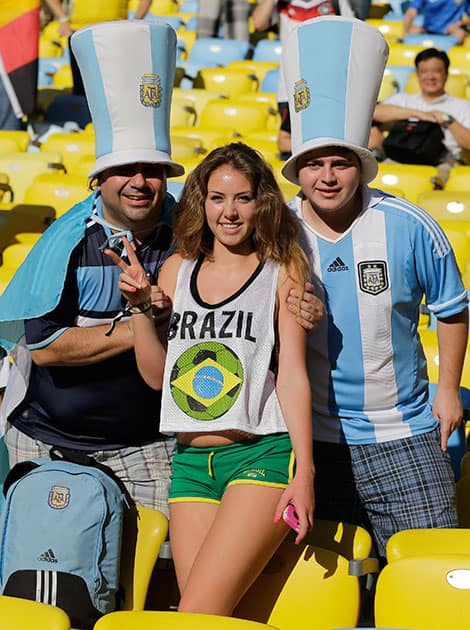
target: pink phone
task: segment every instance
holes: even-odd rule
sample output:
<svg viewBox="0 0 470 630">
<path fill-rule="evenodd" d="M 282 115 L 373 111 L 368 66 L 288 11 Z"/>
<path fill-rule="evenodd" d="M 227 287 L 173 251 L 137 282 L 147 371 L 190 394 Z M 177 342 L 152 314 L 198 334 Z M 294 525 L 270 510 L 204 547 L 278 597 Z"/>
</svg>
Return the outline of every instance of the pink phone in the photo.
<svg viewBox="0 0 470 630">
<path fill-rule="evenodd" d="M 298 532 L 300 528 L 300 522 L 294 506 L 293 504 L 288 504 L 288 506 L 284 509 L 283 514 L 283 519 L 294 531 Z"/>
</svg>

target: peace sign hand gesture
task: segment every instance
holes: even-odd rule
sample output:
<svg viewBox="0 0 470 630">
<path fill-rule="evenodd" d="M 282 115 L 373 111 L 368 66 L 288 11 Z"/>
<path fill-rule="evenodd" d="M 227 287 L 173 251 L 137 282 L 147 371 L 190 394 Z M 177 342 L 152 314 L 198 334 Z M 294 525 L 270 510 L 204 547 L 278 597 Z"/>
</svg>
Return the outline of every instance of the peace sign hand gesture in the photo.
<svg viewBox="0 0 470 630">
<path fill-rule="evenodd" d="M 121 270 L 118 287 L 131 306 L 138 305 L 151 300 L 151 286 L 148 280 L 144 269 L 138 259 L 133 246 L 124 235 L 122 240 L 127 252 L 129 265 L 113 251 L 107 248 L 104 251 Z"/>
</svg>

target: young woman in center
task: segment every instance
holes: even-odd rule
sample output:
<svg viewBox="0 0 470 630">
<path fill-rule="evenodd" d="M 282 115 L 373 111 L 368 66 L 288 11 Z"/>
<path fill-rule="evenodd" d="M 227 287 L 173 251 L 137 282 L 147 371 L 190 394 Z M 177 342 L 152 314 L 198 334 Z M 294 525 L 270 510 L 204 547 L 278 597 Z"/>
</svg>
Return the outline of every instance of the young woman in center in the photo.
<svg viewBox="0 0 470 630">
<path fill-rule="evenodd" d="M 181 597 L 179 611 L 230 615 L 289 531 L 282 517 L 284 509 L 292 503 L 300 520 L 295 541 L 299 543 L 313 523 L 313 468 L 310 390 L 305 361 L 306 333 L 287 308 L 287 297 L 291 288 L 301 289 L 309 278 L 308 264 L 296 240 L 297 224 L 284 202 L 271 169 L 257 152 L 240 142 L 215 149 L 190 174 L 175 212 L 174 228 L 178 251 L 163 264 L 158 281 L 163 303 L 167 295 L 173 308 L 166 341 L 157 337 L 150 307 L 150 286 L 131 246 L 126 242 L 129 263 L 109 253 L 122 270 L 119 286 L 131 306 L 136 358 L 141 375 L 151 387 L 162 390 L 161 431 L 178 433 L 178 452 L 174 459 L 170 496 L 170 541 Z"/>
</svg>

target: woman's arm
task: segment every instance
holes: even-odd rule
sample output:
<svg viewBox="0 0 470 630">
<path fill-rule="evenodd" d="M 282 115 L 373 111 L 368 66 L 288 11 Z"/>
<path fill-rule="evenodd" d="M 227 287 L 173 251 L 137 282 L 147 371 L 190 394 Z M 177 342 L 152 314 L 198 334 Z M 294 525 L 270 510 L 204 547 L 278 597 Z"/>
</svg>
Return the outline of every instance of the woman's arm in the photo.
<svg viewBox="0 0 470 630">
<path fill-rule="evenodd" d="M 294 479 L 283 494 L 275 514 L 276 521 L 280 518 L 283 510 L 288 503 L 293 503 L 300 518 L 301 526 L 296 542 L 300 542 L 313 523 L 313 509 L 314 505 L 313 490 L 314 468 L 312 446 L 311 392 L 306 363 L 306 331 L 298 324 L 289 311 L 286 300 L 291 289 L 301 290 L 301 286 L 293 278 L 293 271 L 288 271 L 283 267 L 280 273 L 278 288 L 278 309 L 277 327 L 279 343 L 278 372 L 276 386 L 277 394 L 290 436 L 296 459 L 296 470 Z"/>
</svg>

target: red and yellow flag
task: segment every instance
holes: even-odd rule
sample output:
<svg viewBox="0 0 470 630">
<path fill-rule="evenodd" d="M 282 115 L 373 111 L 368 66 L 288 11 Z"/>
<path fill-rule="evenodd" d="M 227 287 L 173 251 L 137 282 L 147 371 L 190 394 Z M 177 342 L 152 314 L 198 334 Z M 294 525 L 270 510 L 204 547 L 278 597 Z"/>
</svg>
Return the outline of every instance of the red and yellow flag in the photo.
<svg viewBox="0 0 470 630">
<path fill-rule="evenodd" d="M 6 74 L 7 74 L 23 113 L 27 114 L 33 111 L 35 106 L 38 64 L 38 47 L 40 27 L 39 14 L 40 0 L 0 0 L 0 54 Z"/>
</svg>

